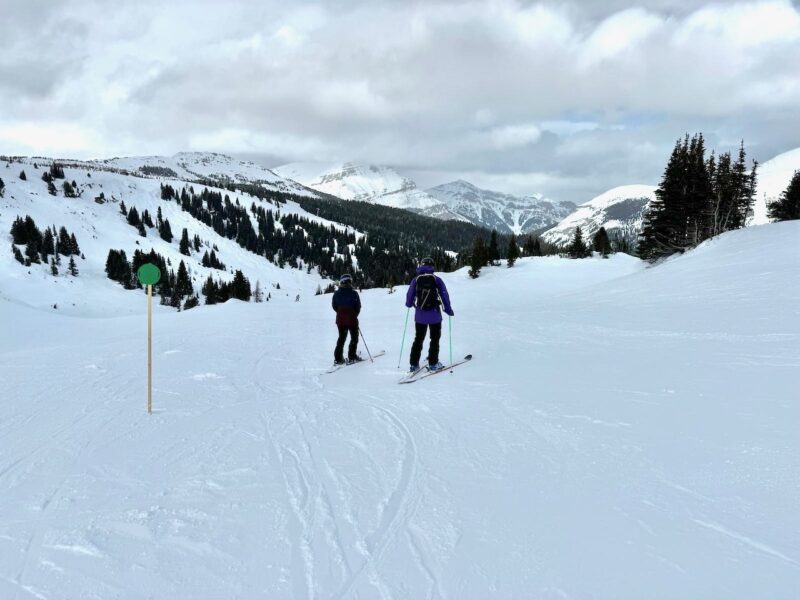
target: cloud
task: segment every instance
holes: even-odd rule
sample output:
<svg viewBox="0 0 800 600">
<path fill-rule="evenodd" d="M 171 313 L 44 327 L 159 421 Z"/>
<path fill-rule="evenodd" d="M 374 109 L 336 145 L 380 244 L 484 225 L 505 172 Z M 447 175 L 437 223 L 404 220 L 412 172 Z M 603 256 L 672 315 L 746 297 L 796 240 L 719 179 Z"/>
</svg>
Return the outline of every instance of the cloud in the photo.
<svg viewBox="0 0 800 600">
<path fill-rule="evenodd" d="M 528 124 L 524 125 L 513 125 L 491 129 L 490 136 L 495 147 L 500 149 L 511 148 L 527 145 L 537 141 L 541 135 L 541 131 L 539 127 L 533 124 Z"/>
<path fill-rule="evenodd" d="M 81 156 L 168 153 L 193 148 L 246 154 L 272 164 L 293 160 L 354 160 L 387 163 L 427 180 L 466 173 L 503 189 L 542 191 L 553 197 L 581 201 L 617 184 L 658 181 L 673 141 L 686 131 L 704 131 L 712 142 L 744 139 L 760 161 L 798 144 L 795 123 L 800 122 L 800 11 L 788 0 L 745 1 L 685 0 L 526 2 L 519 0 L 439 0 L 428 2 L 345 0 L 336 4 L 269 0 L 119 1 L 111 12 L 102 0 L 5 0 L 0 30 L 5 48 L 0 60 L 1 153 L 43 152 Z"/>
</svg>

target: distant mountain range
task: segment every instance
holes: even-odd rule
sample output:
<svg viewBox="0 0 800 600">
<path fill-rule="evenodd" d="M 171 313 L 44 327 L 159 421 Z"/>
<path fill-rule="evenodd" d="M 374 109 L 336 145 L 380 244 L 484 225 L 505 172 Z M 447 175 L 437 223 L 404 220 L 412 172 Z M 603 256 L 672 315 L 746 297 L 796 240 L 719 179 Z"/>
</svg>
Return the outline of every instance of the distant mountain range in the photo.
<svg viewBox="0 0 800 600">
<path fill-rule="evenodd" d="M 423 191 L 418 188 L 415 182 L 387 166 L 351 163 L 328 165 L 317 163 L 291 163 L 273 169 L 278 174 L 315 190 L 345 199 L 363 201 L 410 210 L 433 218 L 459 220 L 504 233 L 530 233 L 555 224 L 575 209 L 576 205 L 570 202 L 555 202 L 539 194 L 523 197 L 482 189 L 462 180 L 444 184 Z"/>
<path fill-rule="evenodd" d="M 504 233 L 524 234 L 542 230 L 563 219 L 577 208 L 573 202 L 549 200 L 540 194 L 524 197 L 483 189 L 463 180 L 458 180 L 428 189 L 427 193 L 442 203 L 452 212 L 471 223 Z"/>
<path fill-rule="evenodd" d="M 258 184 L 275 191 L 300 195 L 315 196 L 314 192 L 292 180 L 283 177 L 269 169 L 251 162 L 239 160 L 223 154 L 206 152 L 183 152 L 170 157 L 160 156 L 131 157 L 106 159 L 90 162 L 145 175 L 179 179 L 185 181 L 204 180 L 211 180 L 219 182 L 250 183 Z"/>
</svg>

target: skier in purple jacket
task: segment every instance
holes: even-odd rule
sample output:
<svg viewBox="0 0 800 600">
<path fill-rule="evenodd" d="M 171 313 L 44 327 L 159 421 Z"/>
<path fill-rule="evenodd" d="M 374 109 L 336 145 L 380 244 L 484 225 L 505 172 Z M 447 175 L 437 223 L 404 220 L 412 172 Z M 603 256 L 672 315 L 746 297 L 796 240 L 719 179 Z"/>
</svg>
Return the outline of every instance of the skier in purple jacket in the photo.
<svg viewBox="0 0 800 600">
<path fill-rule="evenodd" d="M 439 344 L 442 326 L 442 316 L 440 307 L 443 306 L 446 314 L 454 316 L 448 292 L 444 283 L 438 276 L 434 275 L 434 260 L 428 257 L 422 260 L 416 271 L 417 275 L 411 283 L 407 292 L 406 303 L 407 308 L 415 307 L 415 338 L 411 348 L 410 363 L 410 372 L 416 372 L 419 368 L 419 363 L 426 334 L 430 328 L 430 339 L 428 357 L 428 368 L 432 371 L 439 370 L 445 367 L 439 361 Z"/>
</svg>

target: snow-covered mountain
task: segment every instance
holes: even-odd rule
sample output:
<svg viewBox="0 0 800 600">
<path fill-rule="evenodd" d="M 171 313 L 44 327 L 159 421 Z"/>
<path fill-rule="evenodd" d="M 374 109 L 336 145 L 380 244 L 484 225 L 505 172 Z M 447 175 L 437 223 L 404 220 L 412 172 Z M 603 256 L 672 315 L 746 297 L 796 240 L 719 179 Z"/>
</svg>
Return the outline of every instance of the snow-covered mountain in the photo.
<svg viewBox="0 0 800 600">
<path fill-rule="evenodd" d="M 170 157 L 156 156 L 114 158 L 94 161 L 98 163 L 152 176 L 174 178 L 188 181 L 201 180 L 209 180 L 238 183 L 254 183 L 275 191 L 300 195 L 314 195 L 312 191 L 294 181 L 282 177 L 271 170 L 251 162 L 239 160 L 223 154 L 206 152 L 183 152 Z"/>
<path fill-rule="evenodd" d="M 148 252 L 153 249 L 171 263 L 175 271 L 182 260 L 187 266 L 195 292 L 199 294 L 204 281 L 210 275 L 219 280 L 230 281 L 234 270 L 241 270 L 254 286 L 258 281 L 265 294 L 272 293 L 273 301 L 294 300 L 297 294 L 306 297 L 313 294 L 318 286 L 327 284 L 314 269 L 281 268 L 264 257 L 249 251 L 183 210 L 178 202 L 161 199 L 161 184 L 166 183 L 179 190 L 192 182 L 170 177 L 134 176 L 123 171 L 122 165 L 107 162 L 63 161 L 65 182 L 74 182 L 76 197 L 67 197 L 62 189 L 62 180 L 55 180 L 54 196 L 41 176 L 49 170 L 52 159 L 20 158 L 8 163 L 1 171 L 6 190 L 0 200 L 0 235 L 7 241 L 0 251 L 0 276 L 3 297 L 40 309 L 52 309 L 55 304 L 59 312 L 100 316 L 130 313 L 141 309 L 141 297 L 106 277 L 106 260 L 110 249 L 124 250 L 129 260 L 136 249 Z M 9 250 L 11 225 L 15 218 L 30 215 L 40 230 L 55 225 L 75 234 L 84 258 L 77 257 L 78 277 L 66 275 L 66 256 L 56 276 L 46 264 L 21 265 Z M 146 209 L 154 221 L 159 210 L 170 224 L 174 239 L 167 243 L 154 228 L 145 228 L 147 236 L 142 237 L 120 212 L 123 201 L 128 210 L 135 207 L 140 216 Z M 218 190 L 247 207 L 254 205 L 275 211 L 276 206 L 245 193 Z M 327 226 L 333 223 L 304 212 L 294 201 L 280 206 L 282 214 L 296 214 Z M 202 242 L 199 251 L 192 248 L 188 256 L 179 252 L 179 241 L 184 227 L 191 241 L 196 234 Z M 203 267 L 202 256 L 213 249 L 226 270 Z M 141 162 L 131 158 L 124 168 L 130 169 Z M 213 188 L 193 183 L 194 191 Z M 176 163 L 151 163 L 164 166 Z M 24 171 L 26 180 L 19 178 Z"/>
<path fill-rule="evenodd" d="M 580 226 L 584 235 L 584 239 L 590 239 L 601 227 L 605 227 L 612 240 L 616 237 L 634 240 L 641 229 L 644 209 L 655 197 L 656 186 L 648 185 L 624 185 L 610 190 L 577 207 L 577 209 L 542 236 L 546 242 L 559 246 L 567 244 L 573 238 L 576 227 Z"/>
<path fill-rule="evenodd" d="M 409 210 L 423 215 L 445 220 L 457 220 L 505 233 L 528 233 L 558 222 L 576 207 L 571 202 L 555 202 L 540 195 L 521 197 L 483 189 L 461 180 L 437 186 L 427 190 L 420 190 L 413 180 L 386 166 L 354 163 L 327 165 L 319 163 L 290 163 L 273 169 L 276 173 L 318 191 L 345 199 L 363 201 Z"/>
<path fill-rule="evenodd" d="M 347 200 L 370 202 L 387 206 L 409 210 L 441 218 L 459 219 L 458 215 L 450 214 L 439 201 L 417 187 L 415 182 L 387 166 L 351 163 L 328 165 L 310 162 L 291 163 L 277 167 L 273 170 L 280 176 L 296 181 L 309 188 Z"/>
<path fill-rule="evenodd" d="M 464 270 L 444 275 L 455 311 L 453 355 L 475 354 L 470 364 L 408 386 L 397 385 L 396 362 L 408 363 L 408 347 L 398 356 L 405 290 L 364 290 L 360 319 L 371 350 L 388 349 L 387 356 L 325 375 L 337 334 L 328 295 L 298 302 L 239 303 L 154 314 L 152 415 L 146 413 L 146 320 L 142 294 L 135 294 L 137 313 L 100 320 L 37 310 L 0 299 L 0 376 L 3 412 L 0 435 L 0 599 L 105 599 L 183 598 L 539 599 L 797 599 L 800 568 L 799 456 L 797 377 L 800 360 L 798 221 L 732 231 L 650 269 L 628 255 L 573 261 L 556 257 L 520 259 L 514 268 L 486 267 L 475 281 Z M 8 294 L 19 283 L 2 274 L 0 290 Z M 31 188 L 14 186 L 20 202 L 30 203 Z M 77 228 L 83 208 L 73 202 Z"/>
<path fill-rule="evenodd" d="M 776 156 L 760 165 L 757 171 L 757 190 L 753 216 L 751 222 L 755 225 L 768 223 L 767 210 L 768 204 L 778 199 L 780 195 L 788 186 L 795 171 L 800 170 L 800 147 Z"/>
<path fill-rule="evenodd" d="M 458 180 L 427 189 L 427 193 L 444 204 L 450 211 L 459 215 L 473 224 L 504 233 L 524 234 L 539 230 L 557 223 L 571 213 L 576 207 L 575 203 L 564 201 L 553 201 L 539 194 L 528 197 L 521 197 L 500 192 L 482 189 L 464 180 Z"/>
</svg>

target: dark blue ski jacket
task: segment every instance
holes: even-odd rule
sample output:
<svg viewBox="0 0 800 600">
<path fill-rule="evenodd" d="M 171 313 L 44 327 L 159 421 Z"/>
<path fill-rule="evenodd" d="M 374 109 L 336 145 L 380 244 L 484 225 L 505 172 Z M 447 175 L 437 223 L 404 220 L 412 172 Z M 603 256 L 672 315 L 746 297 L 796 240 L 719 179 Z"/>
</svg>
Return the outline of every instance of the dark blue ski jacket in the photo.
<svg viewBox="0 0 800 600">
<path fill-rule="evenodd" d="M 332 307 L 336 314 L 336 324 L 345 327 L 358 327 L 358 318 L 361 308 L 359 295 L 351 286 L 340 286 L 333 295 L 332 302 Z"/>
</svg>

